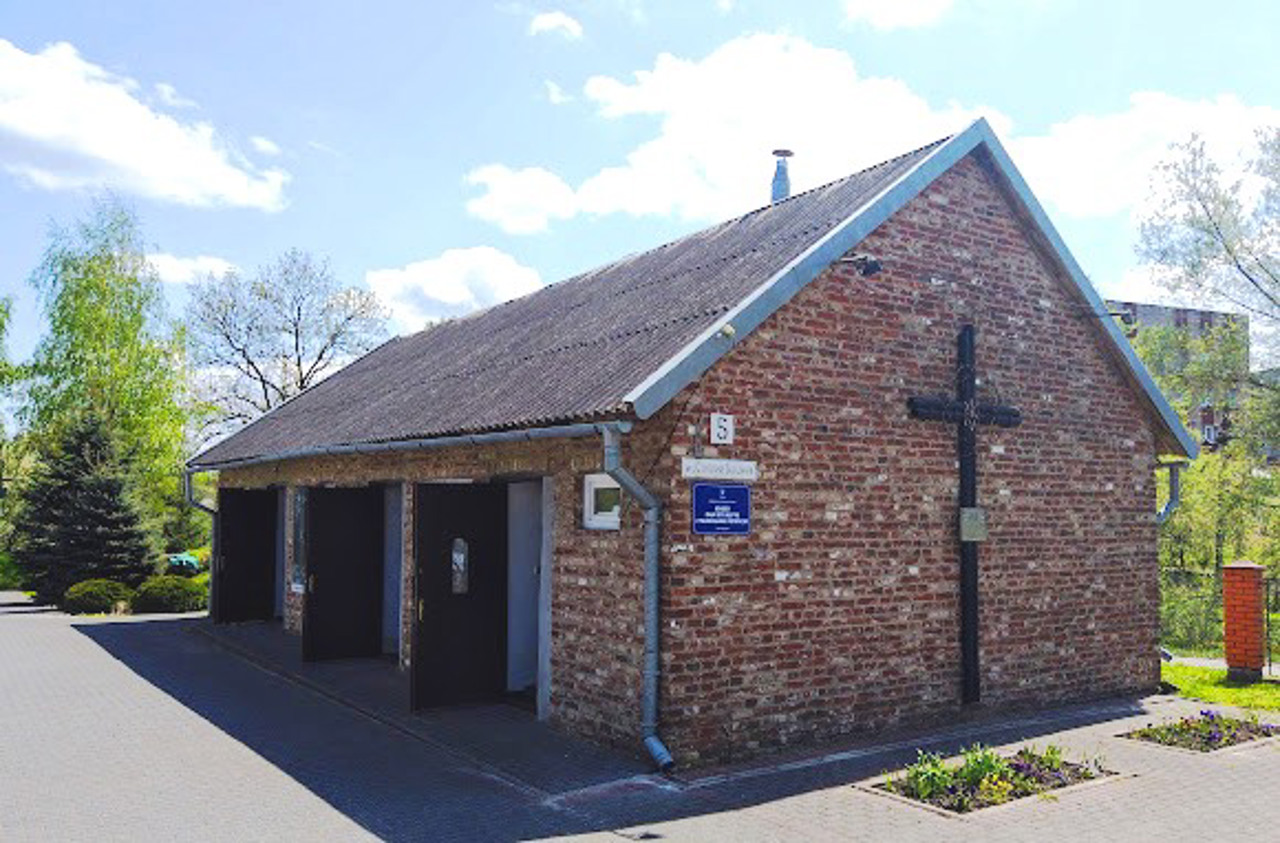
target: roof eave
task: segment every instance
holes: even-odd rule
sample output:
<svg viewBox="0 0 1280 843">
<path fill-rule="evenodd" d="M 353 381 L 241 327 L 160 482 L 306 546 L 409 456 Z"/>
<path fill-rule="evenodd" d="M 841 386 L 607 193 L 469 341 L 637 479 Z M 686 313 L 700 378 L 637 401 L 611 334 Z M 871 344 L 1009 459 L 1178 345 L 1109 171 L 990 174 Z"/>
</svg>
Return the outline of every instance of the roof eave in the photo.
<svg viewBox="0 0 1280 843">
<path fill-rule="evenodd" d="M 727 312 L 625 396 L 639 419 L 649 418 L 720 359 L 829 266 L 927 188 L 936 179 L 976 149 L 983 146 L 1078 291 L 1095 313 L 1106 314 L 1105 306 L 985 119 L 980 118 L 959 134 L 946 141 L 822 238 Z M 1113 321 L 1104 317 L 1098 321 L 1164 430 L 1157 432 L 1157 448 L 1162 441 L 1168 452 L 1194 459 L 1199 448 Z"/>
</svg>

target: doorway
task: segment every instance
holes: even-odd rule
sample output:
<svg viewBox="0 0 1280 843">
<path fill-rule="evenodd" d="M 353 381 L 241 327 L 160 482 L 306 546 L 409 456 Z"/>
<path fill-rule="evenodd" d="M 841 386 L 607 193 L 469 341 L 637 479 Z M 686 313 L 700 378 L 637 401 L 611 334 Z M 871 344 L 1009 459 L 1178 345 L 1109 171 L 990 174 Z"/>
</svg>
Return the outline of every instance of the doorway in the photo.
<svg viewBox="0 0 1280 843">
<path fill-rule="evenodd" d="M 417 544 L 415 634 L 412 650 L 411 704 L 415 708 L 494 699 L 504 691 L 506 674 L 506 607 L 507 585 L 506 486 L 496 484 L 436 484 L 418 486 L 415 509 Z"/>
<path fill-rule="evenodd" d="M 277 508 L 278 491 L 273 489 L 244 489 L 222 488 L 218 492 L 217 544 L 211 601 L 211 616 L 216 623 L 270 620 L 275 616 Z"/>
<path fill-rule="evenodd" d="M 380 656 L 382 648 L 382 614 L 384 515 L 384 492 L 381 485 L 355 488 L 313 488 L 308 491 L 306 526 L 306 596 L 303 620 L 303 659 L 314 660 Z"/>
<path fill-rule="evenodd" d="M 511 702 L 544 713 L 549 711 L 550 559 L 546 482 L 542 480 L 482 484 L 419 484 L 415 495 L 416 579 L 411 674 L 411 695 L 414 708 L 478 702 Z"/>
</svg>

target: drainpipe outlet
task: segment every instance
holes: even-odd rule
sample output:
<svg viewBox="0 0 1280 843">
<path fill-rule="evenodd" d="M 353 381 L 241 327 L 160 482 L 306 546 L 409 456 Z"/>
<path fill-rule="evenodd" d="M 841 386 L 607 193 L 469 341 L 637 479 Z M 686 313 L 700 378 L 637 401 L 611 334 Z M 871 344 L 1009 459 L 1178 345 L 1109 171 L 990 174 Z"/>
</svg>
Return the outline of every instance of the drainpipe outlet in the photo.
<svg viewBox="0 0 1280 843">
<path fill-rule="evenodd" d="M 1163 525 L 1170 518 L 1180 503 L 1180 471 L 1186 463 L 1170 463 L 1162 467 L 1167 468 L 1169 475 L 1168 479 L 1169 485 L 1169 496 L 1165 505 L 1157 514 L 1157 525 Z"/>
<path fill-rule="evenodd" d="M 644 745 L 659 771 L 665 773 L 671 770 L 675 765 L 674 759 L 661 740 L 655 735 L 648 735 L 644 741 Z"/>
</svg>

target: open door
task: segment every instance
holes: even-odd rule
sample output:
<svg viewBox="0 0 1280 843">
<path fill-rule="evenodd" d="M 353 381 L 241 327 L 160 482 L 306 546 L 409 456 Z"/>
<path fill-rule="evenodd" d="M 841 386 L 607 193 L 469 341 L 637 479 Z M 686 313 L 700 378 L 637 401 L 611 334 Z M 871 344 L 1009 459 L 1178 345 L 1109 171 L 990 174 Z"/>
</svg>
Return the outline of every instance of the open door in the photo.
<svg viewBox="0 0 1280 843">
<path fill-rule="evenodd" d="M 415 708 L 499 698 L 506 686 L 507 486 L 495 484 L 419 485 L 416 496 L 416 594 L 417 600 L 412 651 L 412 704 Z"/>
<path fill-rule="evenodd" d="M 381 486 L 354 488 L 313 488 L 308 491 L 306 539 L 306 597 L 303 621 L 303 659 L 314 660 L 379 656 L 381 651 L 384 514 L 384 493 Z"/>
<path fill-rule="evenodd" d="M 218 492 L 217 539 L 216 544 L 218 551 L 214 563 L 211 615 L 215 622 L 223 623 L 273 619 L 275 603 L 275 556 L 277 501 L 278 492 L 273 489 L 245 489 L 223 488 Z"/>
</svg>

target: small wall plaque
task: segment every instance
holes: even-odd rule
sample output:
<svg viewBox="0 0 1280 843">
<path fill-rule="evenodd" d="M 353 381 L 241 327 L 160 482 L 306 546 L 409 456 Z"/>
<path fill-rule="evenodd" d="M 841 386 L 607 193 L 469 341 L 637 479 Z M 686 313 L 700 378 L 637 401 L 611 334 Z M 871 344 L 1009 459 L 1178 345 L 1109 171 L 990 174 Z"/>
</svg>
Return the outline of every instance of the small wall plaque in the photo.
<svg viewBox="0 0 1280 843">
<path fill-rule="evenodd" d="M 685 457 L 682 460 L 682 477 L 689 479 L 698 479 L 753 482 L 759 478 L 758 467 L 756 461 Z"/>
<path fill-rule="evenodd" d="M 718 413 L 711 413 L 710 418 L 710 442 L 714 445 L 722 445 L 733 444 L 734 438 L 735 419 L 733 415 Z"/>
<path fill-rule="evenodd" d="M 988 534 L 985 511 L 980 507 L 961 507 L 960 512 L 960 541 L 965 542 L 981 542 L 987 540 Z"/>
</svg>

